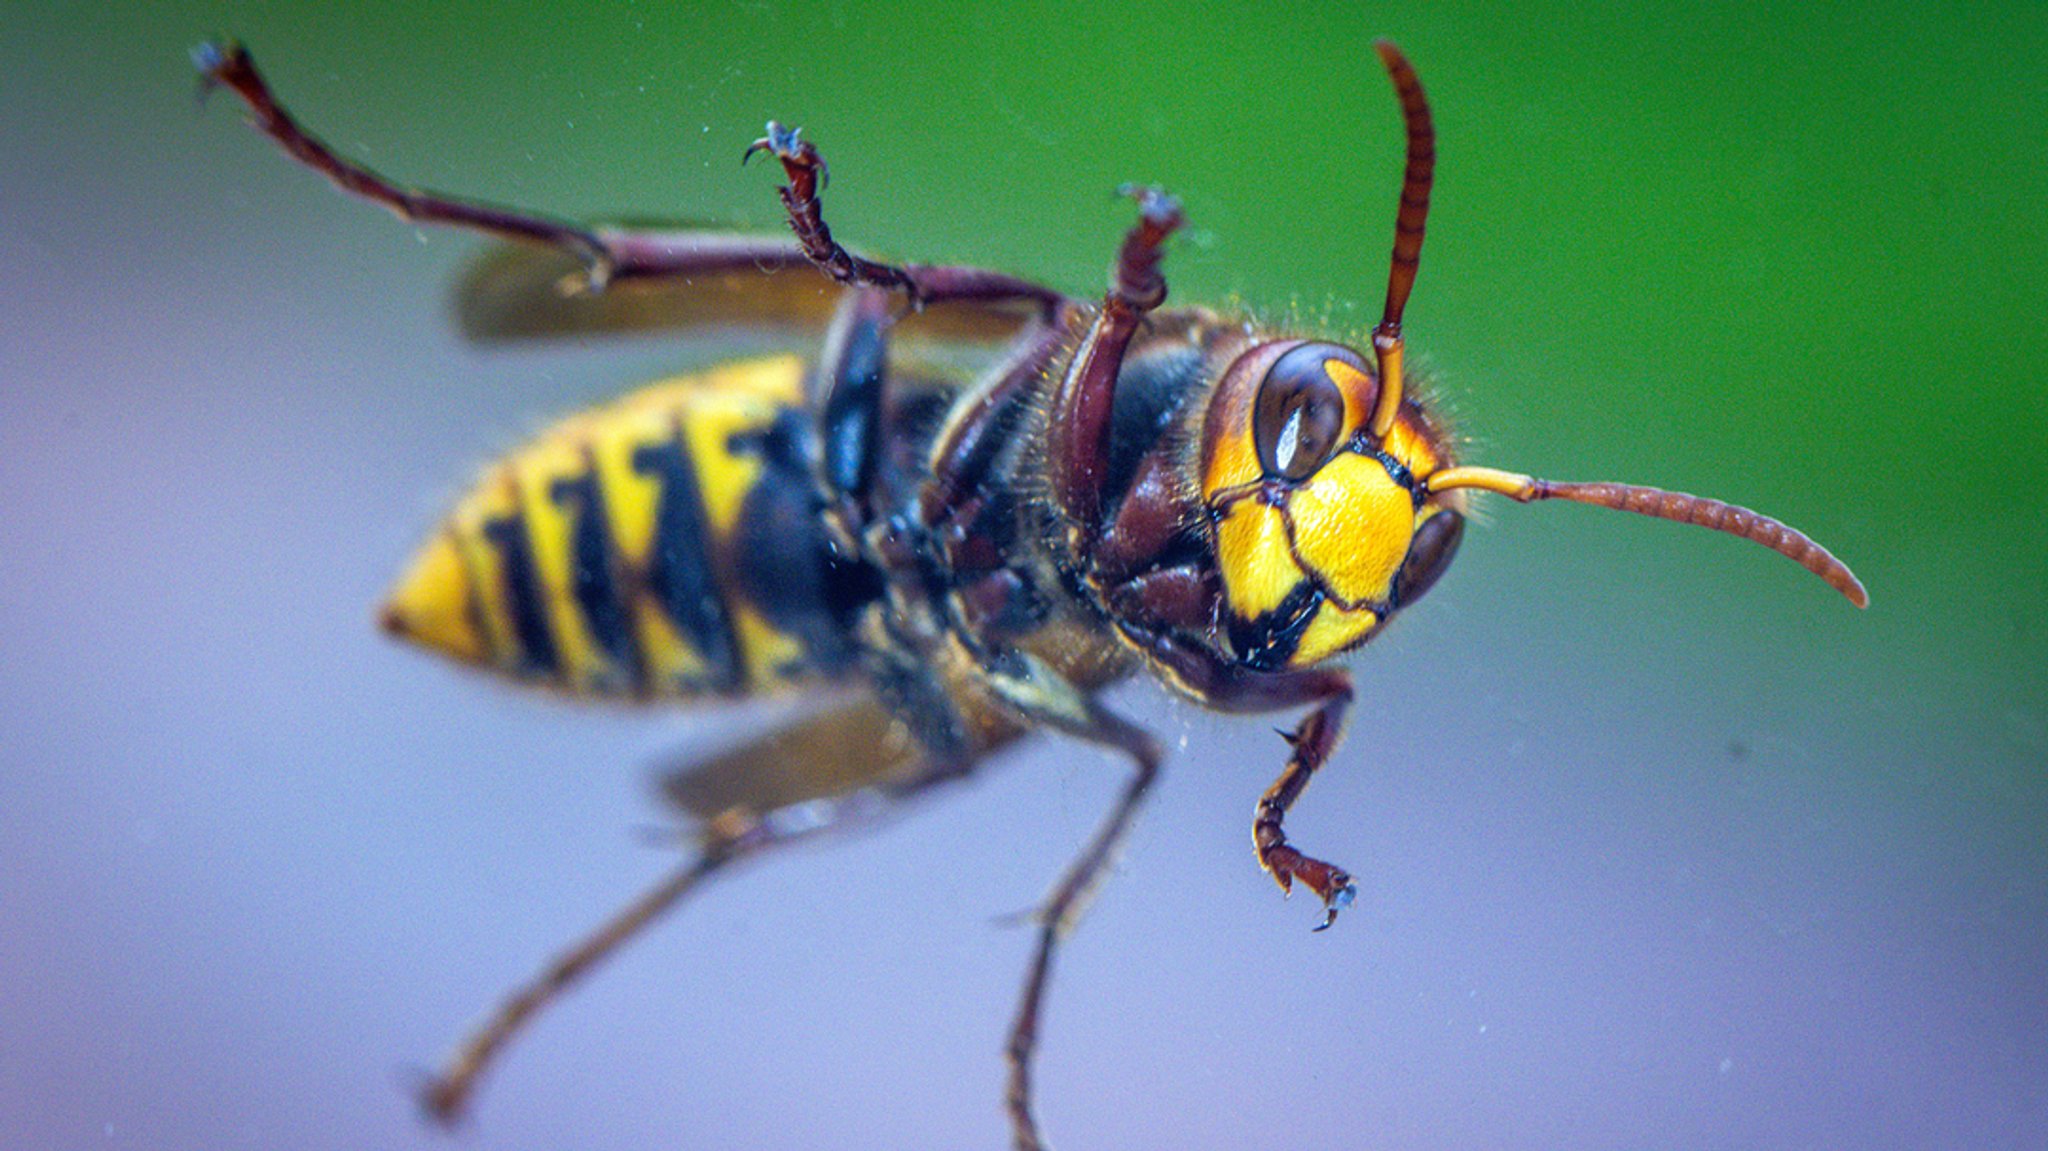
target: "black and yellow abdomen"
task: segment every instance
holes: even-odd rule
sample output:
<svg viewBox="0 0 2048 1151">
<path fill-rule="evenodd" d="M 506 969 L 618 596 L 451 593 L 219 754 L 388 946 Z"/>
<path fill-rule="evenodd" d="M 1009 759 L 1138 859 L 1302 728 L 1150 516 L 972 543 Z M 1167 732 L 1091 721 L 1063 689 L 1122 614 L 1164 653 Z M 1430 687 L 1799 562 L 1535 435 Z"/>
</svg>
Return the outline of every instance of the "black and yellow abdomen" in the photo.
<svg viewBox="0 0 2048 1151">
<path fill-rule="evenodd" d="M 829 545 L 811 475 L 812 431 L 803 396 L 804 362 L 790 356 L 736 362 L 657 383 L 563 420 L 493 465 L 442 522 L 412 562 L 382 611 L 386 629 L 469 663 L 578 694 L 631 697 L 757 694 L 847 672 L 853 660 L 846 621 L 879 585 L 867 569 L 847 566 Z"/>
</svg>

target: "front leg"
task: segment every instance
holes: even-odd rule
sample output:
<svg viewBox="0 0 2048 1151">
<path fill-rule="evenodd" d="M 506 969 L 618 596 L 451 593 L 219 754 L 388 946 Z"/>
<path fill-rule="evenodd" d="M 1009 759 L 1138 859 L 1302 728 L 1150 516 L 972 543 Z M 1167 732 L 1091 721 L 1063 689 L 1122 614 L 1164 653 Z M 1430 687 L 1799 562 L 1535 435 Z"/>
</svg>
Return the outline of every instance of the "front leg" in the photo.
<svg viewBox="0 0 2048 1151">
<path fill-rule="evenodd" d="M 1341 739 L 1344 719 L 1355 694 L 1347 671 L 1322 668 L 1277 672 L 1254 672 L 1163 632 L 1142 632 L 1126 628 L 1125 634 L 1170 684 L 1216 711 L 1254 713 L 1314 705 L 1292 733 L 1282 733 L 1292 749 L 1288 765 L 1255 806 L 1253 841 L 1259 863 L 1287 893 L 1298 879 L 1323 901 L 1325 917 L 1315 930 L 1328 929 L 1340 911 L 1355 899 L 1356 886 L 1345 870 L 1299 851 L 1288 843 L 1283 828 L 1284 817 L 1316 771 L 1325 764 Z"/>
<path fill-rule="evenodd" d="M 1322 900 L 1326 915 L 1315 931 L 1329 928 L 1340 910 L 1351 905 L 1357 891 L 1349 874 L 1341 868 L 1308 856 L 1288 844 L 1282 825 L 1285 815 L 1317 769 L 1323 765 L 1341 738 L 1342 726 L 1353 695 L 1347 682 L 1339 693 L 1332 695 L 1306 716 L 1288 738 L 1293 750 L 1287 766 L 1256 805 L 1252 839 L 1260 863 L 1285 892 L 1291 893 L 1293 881 L 1299 879 Z"/>
</svg>

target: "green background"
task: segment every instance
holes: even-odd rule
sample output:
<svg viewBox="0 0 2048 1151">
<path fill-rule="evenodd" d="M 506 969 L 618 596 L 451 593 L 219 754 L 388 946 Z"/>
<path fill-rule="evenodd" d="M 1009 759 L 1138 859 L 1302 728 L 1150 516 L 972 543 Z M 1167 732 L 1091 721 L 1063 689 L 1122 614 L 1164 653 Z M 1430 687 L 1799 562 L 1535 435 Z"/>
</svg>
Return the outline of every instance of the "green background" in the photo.
<svg viewBox="0 0 2048 1151">
<path fill-rule="evenodd" d="M 568 708 L 460 676 L 379 640 L 368 619 L 385 579 L 471 471 L 542 421 L 707 353 L 647 339 L 483 352 L 454 336 L 444 290 L 474 243 L 399 226 L 283 162 L 222 97 L 195 113 L 185 49 L 208 34 L 239 35 L 315 131 L 400 178 L 572 215 L 671 214 L 775 227 L 774 178 L 736 160 L 767 117 L 803 124 L 831 157 L 834 228 L 873 252 L 989 265 L 1093 293 L 1130 211 L 1110 189 L 1140 179 L 1181 193 L 1191 222 L 1167 263 L 1174 298 L 1317 316 L 1353 336 L 1376 320 L 1400 169 L 1399 116 L 1369 43 L 1397 39 L 1433 95 L 1442 160 L 1409 331 L 1477 461 L 1563 479 L 1621 479 L 1716 495 L 1785 518 L 1851 562 L 1873 594 L 1861 614 L 1782 560 L 1722 537 L 1580 508 L 1494 505 L 1432 597 L 1357 660 L 1363 696 L 1346 746 L 1289 822 L 1298 839 L 1365 876 L 1359 907 L 1321 937 L 1306 906 L 1280 904 L 1245 850 L 1249 808 L 1283 757 L 1266 721 L 1223 721 L 1134 688 L 1126 704 L 1180 746 L 1159 799 L 1061 967 L 1043 1052 L 1044 1117 L 1060 1146 L 2026 1147 L 2048 1140 L 2048 405 L 2048 10 L 2036 3 L 1752 6 L 1701 4 L 994 6 L 176 4 L 84 10 L 0 2 L 0 1143 L 42 1147 L 433 1147 L 401 1088 L 510 982 L 662 869 L 640 771 L 769 722 L 760 712 L 683 719 Z M 999 1041 L 1027 941 L 988 922 L 1034 898 L 1109 799 L 1120 767 L 1052 743 L 885 833 L 764 864 L 705 898 L 552 1015 L 486 1087 L 478 1146 L 1000 1146 Z"/>
</svg>

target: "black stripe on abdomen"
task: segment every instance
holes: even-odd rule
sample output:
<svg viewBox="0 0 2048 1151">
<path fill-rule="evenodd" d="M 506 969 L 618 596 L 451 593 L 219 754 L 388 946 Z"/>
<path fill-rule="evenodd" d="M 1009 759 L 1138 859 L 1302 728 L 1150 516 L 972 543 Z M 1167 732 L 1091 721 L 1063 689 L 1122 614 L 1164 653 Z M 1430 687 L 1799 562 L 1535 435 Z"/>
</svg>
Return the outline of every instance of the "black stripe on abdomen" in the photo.
<svg viewBox="0 0 2048 1151">
<path fill-rule="evenodd" d="M 504 600 L 519 650 L 514 665 L 519 674 L 554 677 L 561 673 L 560 656 L 546 618 L 543 594 L 523 512 L 518 511 L 485 520 L 480 526 L 483 538 L 498 552 Z"/>
<path fill-rule="evenodd" d="M 592 638 L 613 665 L 625 671 L 637 693 L 646 691 L 646 669 L 615 568 L 617 550 L 610 537 L 610 521 L 594 458 L 586 448 L 587 471 L 555 480 L 550 486 L 549 497 L 573 519 L 570 549 L 572 594 Z"/>
<path fill-rule="evenodd" d="M 712 688 L 735 691 L 745 680 L 732 625 L 711 569 L 712 532 L 679 415 L 670 438 L 635 449 L 632 459 L 633 470 L 656 479 L 660 491 L 646 570 L 647 588 L 670 621 L 694 645 L 704 661 Z"/>
</svg>

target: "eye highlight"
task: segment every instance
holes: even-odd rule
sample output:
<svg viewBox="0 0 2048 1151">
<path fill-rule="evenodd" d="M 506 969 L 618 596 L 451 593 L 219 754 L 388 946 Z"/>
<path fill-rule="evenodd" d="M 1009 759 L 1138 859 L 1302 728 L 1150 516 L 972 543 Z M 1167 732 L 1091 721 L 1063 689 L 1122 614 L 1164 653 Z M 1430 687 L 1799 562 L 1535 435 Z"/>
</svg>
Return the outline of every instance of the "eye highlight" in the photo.
<svg viewBox="0 0 2048 1151">
<path fill-rule="evenodd" d="M 1357 371 L 1354 356 L 1331 344 L 1307 344 L 1289 351 L 1273 364 L 1260 386 L 1253 413 L 1254 437 L 1260 463 L 1266 475 L 1298 482 L 1315 473 L 1333 454 L 1345 429 L 1346 401 L 1325 364 L 1334 359 Z"/>
</svg>

